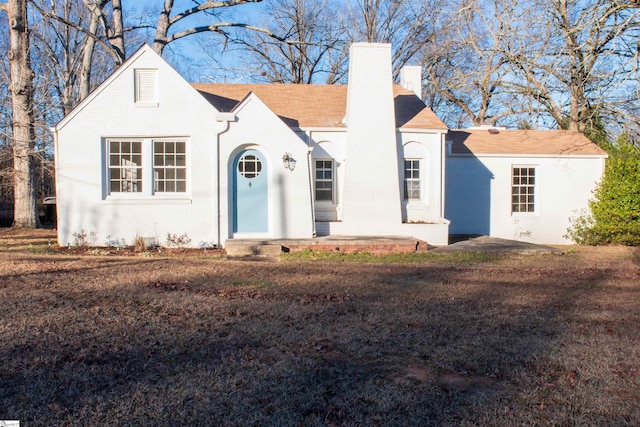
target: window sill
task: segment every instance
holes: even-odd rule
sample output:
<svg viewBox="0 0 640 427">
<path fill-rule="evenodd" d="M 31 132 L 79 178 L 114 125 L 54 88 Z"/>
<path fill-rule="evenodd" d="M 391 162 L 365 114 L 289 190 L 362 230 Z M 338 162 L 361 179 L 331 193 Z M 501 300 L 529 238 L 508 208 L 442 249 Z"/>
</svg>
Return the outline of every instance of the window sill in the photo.
<svg viewBox="0 0 640 427">
<path fill-rule="evenodd" d="M 540 213 L 536 212 L 512 212 L 511 215 L 513 217 L 538 217 Z"/>
<path fill-rule="evenodd" d="M 111 195 L 103 200 L 104 204 L 111 205 L 152 205 L 165 204 L 169 205 L 188 204 L 192 204 L 192 199 L 188 197 L 183 197 L 149 196 L 125 197 L 113 196 Z"/>
</svg>

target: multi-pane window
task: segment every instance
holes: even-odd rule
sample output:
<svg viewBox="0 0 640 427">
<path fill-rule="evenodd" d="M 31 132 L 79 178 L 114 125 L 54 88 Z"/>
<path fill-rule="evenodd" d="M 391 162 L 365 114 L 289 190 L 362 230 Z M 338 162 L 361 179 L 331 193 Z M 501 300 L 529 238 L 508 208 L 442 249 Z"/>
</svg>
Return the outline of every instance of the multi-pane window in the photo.
<svg viewBox="0 0 640 427">
<path fill-rule="evenodd" d="M 186 192 L 186 143 L 183 141 L 157 141 L 153 141 L 154 192 Z"/>
<path fill-rule="evenodd" d="M 535 212 L 535 167 L 512 167 L 512 213 L 529 212 Z"/>
<path fill-rule="evenodd" d="M 315 201 L 324 201 L 333 202 L 333 160 L 315 160 Z"/>
<path fill-rule="evenodd" d="M 183 140 L 141 138 L 136 140 L 126 139 L 108 139 L 106 143 L 106 180 L 109 194 L 136 193 L 148 196 L 155 194 L 172 193 L 187 193 L 187 141 Z"/>
<path fill-rule="evenodd" d="M 109 187 L 111 192 L 142 192 L 142 145 L 141 141 L 120 141 L 110 140 L 109 145 Z"/>
<path fill-rule="evenodd" d="M 421 196 L 420 164 L 420 160 L 404 159 L 404 200 L 420 200 Z"/>
<path fill-rule="evenodd" d="M 255 178 L 260 175 L 262 168 L 262 164 L 260 160 L 257 156 L 250 154 L 244 156 L 239 160 L 238 165 L 238 170 L 241 175 L 246 178 Z"/>
</svg>

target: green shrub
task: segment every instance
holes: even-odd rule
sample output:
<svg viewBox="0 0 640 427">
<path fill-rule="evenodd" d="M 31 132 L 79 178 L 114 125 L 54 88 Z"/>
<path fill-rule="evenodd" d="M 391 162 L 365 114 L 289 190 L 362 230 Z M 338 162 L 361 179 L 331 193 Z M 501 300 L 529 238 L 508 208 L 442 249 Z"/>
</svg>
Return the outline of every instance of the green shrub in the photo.
<svg viewBox="0 0 640 427">
<path fill-rule="evenodd" d="M 620 244 L 633 246 L 640 245 L 640 149 L 627 142 L 625 138 L 620 138 L 615 148 L 610 150 L 610 156 L 607 160 L 605 175 L 594 191 L 594 197 L 589 203 L 590 212 L 582 212 L 577 217 L 571 218 L 571 225 L 567 231 L 567 237 L 580 244 Z"/>
</svg>

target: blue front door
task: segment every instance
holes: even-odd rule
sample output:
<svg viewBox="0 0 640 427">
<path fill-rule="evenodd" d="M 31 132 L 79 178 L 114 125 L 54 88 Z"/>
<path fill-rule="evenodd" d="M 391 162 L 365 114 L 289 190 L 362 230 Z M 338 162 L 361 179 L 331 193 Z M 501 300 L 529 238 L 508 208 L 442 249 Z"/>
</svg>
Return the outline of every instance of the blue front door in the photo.
<svg viewBox="0 0 640 427">
<path fill-rule="evenodd" d="M 262 154 L 256 150 L 249 149 L 242 152 L 235 158 L 233 165 L 233 210 L 234 218 L 233 231 L 237 233 L 261 233 L 268 232 L 268 182 L 267 165 Z"/>
</svg>

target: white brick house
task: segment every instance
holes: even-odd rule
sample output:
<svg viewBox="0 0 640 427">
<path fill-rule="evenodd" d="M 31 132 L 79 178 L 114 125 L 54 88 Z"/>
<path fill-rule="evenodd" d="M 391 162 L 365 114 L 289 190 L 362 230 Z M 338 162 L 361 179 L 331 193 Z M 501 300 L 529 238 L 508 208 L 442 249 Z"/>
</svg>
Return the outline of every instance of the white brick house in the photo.
<svg viewBox="0 0 640 427">
<path fill-rule="evenodd" d="M 474 233 L 480 229 L 464 219 L 464 205 L 455 200 L 469 187 L 451 169 L 467 166 L 447 155 L 447 128 L 413 91 L 421 88 L 419 67 L 406 67 L 402 72 L 401 85 L 393 85 L 390 45 L 359 43 L 351 47 L 348 86 L 189 84 L 149 47 L 144 46 L 55 127 L 56 173 L 59 245 L 74 244 L 74 233 L 86 232 L 96 236 L 96 246 L 116 239 L 131 243 L 138 236 L 165 244 L 167 233 L 189 236 L 193 245 L 203 242 L 224 246 L 228 239 L 248 237 L 273 238 L 309 238 L 320 235 L 412 236 L 435 245 L 448 244 L 450 209 L 461 226 L 451 224 L 452 229 Z M 576 163 L 575 167 L 591 171 L 577 174 L 585 179 L 570 208 L 586 207 L 587 196 L 602 172 L 603 152 L 590 155 L 594 163 Z M 548 243 L 563 241 L 555 232 L 533 240 Z M 540 223 L 558 221 L 540 208 Z M 446 190 L 447 180 L 453 180 L 456 191 Z M 516 160 L 521 164 L 534 164 L 528 159 Z M 497 229 L 482 228 L 490 234 Z"/>
</svg>

